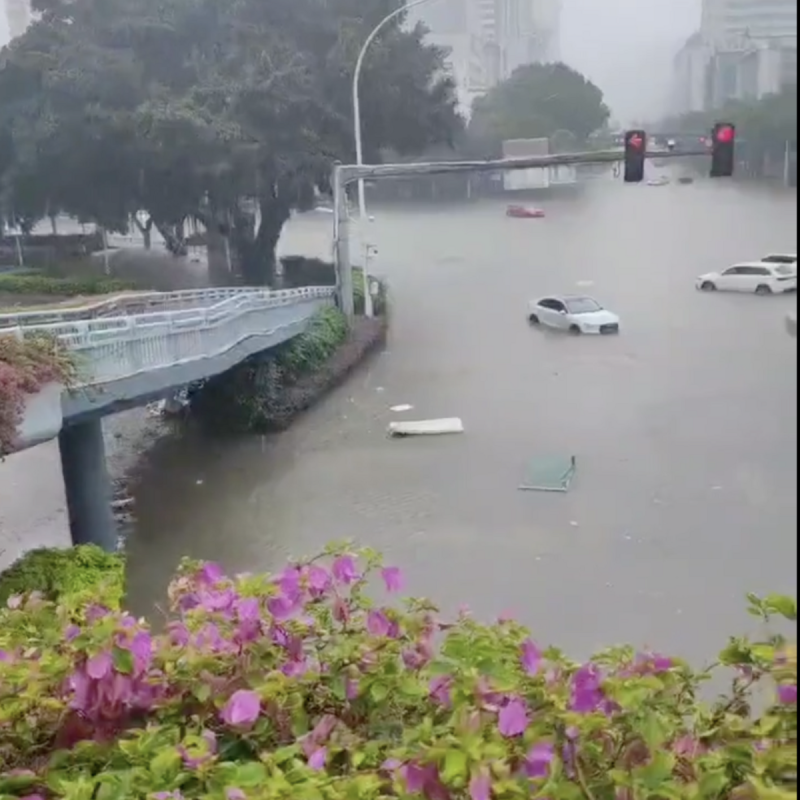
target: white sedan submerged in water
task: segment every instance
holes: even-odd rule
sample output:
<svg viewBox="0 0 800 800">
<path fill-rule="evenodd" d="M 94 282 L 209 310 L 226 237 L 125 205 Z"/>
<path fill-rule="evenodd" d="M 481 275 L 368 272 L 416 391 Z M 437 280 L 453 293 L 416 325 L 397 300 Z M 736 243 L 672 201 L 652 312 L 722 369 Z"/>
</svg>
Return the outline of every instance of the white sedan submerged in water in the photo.
<svg viewBox="0 0 800 800">
<path fill-rule="evenodd" d="M 610 334 L 619 332 L 620 320 L 618 316 L 605 308 L 593 298 L 582 295 L 567 295 L 546 297 L 529 303 L 528 321 L 534 325 L 540 325 L 567 331 L 576 334 Z"/>
</svg>

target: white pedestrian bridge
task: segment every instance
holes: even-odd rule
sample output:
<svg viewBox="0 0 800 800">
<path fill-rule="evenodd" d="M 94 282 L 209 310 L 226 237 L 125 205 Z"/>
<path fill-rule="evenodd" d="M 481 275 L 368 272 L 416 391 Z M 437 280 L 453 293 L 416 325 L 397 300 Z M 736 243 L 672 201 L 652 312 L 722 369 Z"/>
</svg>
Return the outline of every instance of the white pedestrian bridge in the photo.
<svg viewBox="0 0 800 800">
<path fill-rule="evenodd" d="M 74 542 L 92 542 L 112 548 L 116 539 L 110 507 L 110 482 L 106 473 L 101 417 L 169 396 L 189 383 L 220 374 L 251 355 L 268 350 L 302 333 L 315 313 L 334 302 L 334 287 L 310 287 L 286 290 L 234 287 L 159 293 L 128 293 L 85 306 L 0 314 L 0 334 L 24 336 L 40 332 L 50 334 L 75 355 L 77 377 L 72 386 L 51 385 L 28 400 L 16 445 L 22 450 L 58 436 Z"/>
</svg>

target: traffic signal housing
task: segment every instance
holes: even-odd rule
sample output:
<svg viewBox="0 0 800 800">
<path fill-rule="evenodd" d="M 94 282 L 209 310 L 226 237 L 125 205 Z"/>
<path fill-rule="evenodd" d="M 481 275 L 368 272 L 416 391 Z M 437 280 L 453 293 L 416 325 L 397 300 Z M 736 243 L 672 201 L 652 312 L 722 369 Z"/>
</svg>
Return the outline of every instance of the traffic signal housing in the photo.
<svg viewBox="0 0 800 800">
<path fill-rule="evenodd" d="M 736 132 L 734 124 L 721 122 L 714 125 L 711 138 L 711 162 L 710 177 L 714 178 L 721 177 L 731 177 L 734 171 L 735 159 L 735 144 Z"/>
<path fill-rule="evenodd" d="M 641 130 L 630 130 L 625 133 L 624 140 L 624 182 L 640 182 L 644 179 L 646 154 L 647 138 L 645 131 Z"/>
</svg>

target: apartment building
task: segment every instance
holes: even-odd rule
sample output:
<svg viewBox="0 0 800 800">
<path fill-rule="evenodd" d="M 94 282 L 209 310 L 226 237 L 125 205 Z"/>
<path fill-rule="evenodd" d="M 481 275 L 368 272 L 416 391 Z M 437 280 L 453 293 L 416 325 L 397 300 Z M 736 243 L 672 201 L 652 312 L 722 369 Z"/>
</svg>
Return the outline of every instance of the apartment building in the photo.
<svg viewBox="0 0 800 800">
<path fill-rule="evenodd" d="M 756 99 L 797 82 L 797 0 L 703 0 L 700 30 L 687 40 L 674 59 L 674 112 L 681 113 L 718 107 L 732 100 Z"/>
<path fill-rule="evenodd" d="M 411 22 L 422 21 L 431 31 L 430 40 L 450 50 L 449 68 L 459 87 L 459 95 L 465 105 L 471 105 L 472 100 L 508 76 L 518 67 L 527 63 L 556 60 L 558 56 L 559 26 L 562 0 L 432 0 L 412 10 Z"/>
</svg>

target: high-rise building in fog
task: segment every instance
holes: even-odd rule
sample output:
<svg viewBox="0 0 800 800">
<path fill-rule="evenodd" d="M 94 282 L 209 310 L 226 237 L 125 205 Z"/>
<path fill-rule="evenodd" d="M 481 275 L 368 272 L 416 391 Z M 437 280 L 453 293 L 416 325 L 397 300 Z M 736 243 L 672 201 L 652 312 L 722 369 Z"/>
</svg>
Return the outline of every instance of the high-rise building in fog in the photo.
<svg viewBox="0 0 800 800">
<path fill-rule="evenodd" d="M 21 35 L 26 30 L 32 19 L 30 0 L 0 0 L 0 12 L 6 17 L 8 30 L 11 40 Z"/>
<path fill-rule="evenodd" d="M 706 38 L 714 40 L 722 40 L 727 37 L 746 36 L 754 39 L 797 38 L 797 0 L 703 0 L 702 7 L 701 30 Z"/>
<path fill-rule="evenodd" d="M 552 61 L 558 59 L 561 0 L 434 0 L 429 4 L 424 4 L 412 12 L 412 21 L 421 20 L 431 31 L 430 40 L 450 50 L 449 63 L 451 71 L 458 84 L 463 103 L 467 108 L 474 97 L 484 93 L 499 81 L 505 79 L 520 65 L 541 61 Z"/>
<path fill-rule="evenodd" d="M 797 0 L 702 0 L 701 29 L 684 44 L 675 59 L 675 112 L 717 108 L 732 100 L 756 99 L 797 83 Z"/>
</svg>

